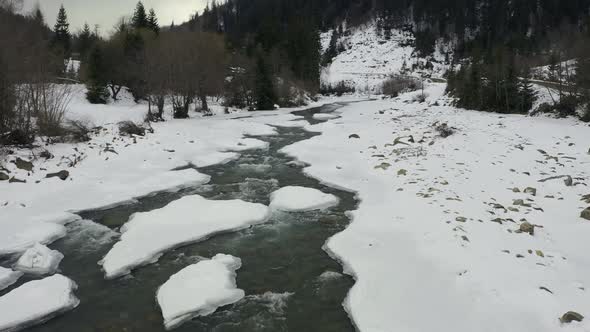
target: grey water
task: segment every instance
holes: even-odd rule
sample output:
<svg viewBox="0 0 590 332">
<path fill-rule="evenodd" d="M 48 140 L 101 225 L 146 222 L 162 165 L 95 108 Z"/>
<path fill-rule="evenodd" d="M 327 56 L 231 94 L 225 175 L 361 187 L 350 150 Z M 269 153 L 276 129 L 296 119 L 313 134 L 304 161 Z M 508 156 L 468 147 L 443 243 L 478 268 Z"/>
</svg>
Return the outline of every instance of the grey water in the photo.
<svg viewBox="0 0 590 332">
<path fill-rule="evenodd" d="M 187 266 L 220 253 L 230 254 L 242 259 L 242 268 L 237 271 L 237 286 L 245 291 L 246 297 L 237 303 L 219 309 L 212 315 L 193 319 L 175 330 L 179 332 L 198 331 L 334 331 L 343 332 L 355 330 L 342 304 L 354 281 L 348 276 L 341 274 L 342 267 L 321 249 L 327 239 L 346 228 L 350 221 L 344 212 L 356 209 L 358 203 L 353 194 L 326 186 L 304 174 L 301 166 L 287 164 L 294 160 L 278 151 L 283 147 L 318 135 L 299 128 L 277 128 L 278 135 L 256 138 L 270 142 L 270 149 L 245 151 L 237 161 L 198 170 L 211 176 L 211 182 L 207 185 L 190 188 L 174 193 L 161 193 L 141 199 L 137 203 L 99 211 L 88 211 L 80 214 L 85 220 L 69 225 L 68 236 L 49 246 L 64 253 L 65 257 L 60 266 L 61 273 L 74 280 L 79 286 L 76 294 L 81 301 L 79 307 L 74 310 L 28 330 L 38 332 L 58 331 L 63 332 L 124 331 L 158 332 L 165 331 L 160 311 L 155 300 L 156 291 L 169 277 Z M 311 187 L 336 195 L 342 200 L 338 206 L 328 210 L 299 213 L 275 212 L 267 223 L 245 230 L 216 236 L 206 241 L 185 246 L 164 254 L 157 263 L 138 268 L 131 275 L 115 280 L 106 280 L 98 263 L 117 240 L 116 230 L 127 221 L 131 214 L 160 208 L 185 195 L 197 194 L 213 200 L 237 199 L 269 205 L 270 192 L 289 185 Z M 309 122 L 318 123 L 311 116 L 318 112 L 332 112 L 341 105 L 329 105 L 296 113 Z M 15 287 L 31 279 L 23 278 Z"/>
</svg>

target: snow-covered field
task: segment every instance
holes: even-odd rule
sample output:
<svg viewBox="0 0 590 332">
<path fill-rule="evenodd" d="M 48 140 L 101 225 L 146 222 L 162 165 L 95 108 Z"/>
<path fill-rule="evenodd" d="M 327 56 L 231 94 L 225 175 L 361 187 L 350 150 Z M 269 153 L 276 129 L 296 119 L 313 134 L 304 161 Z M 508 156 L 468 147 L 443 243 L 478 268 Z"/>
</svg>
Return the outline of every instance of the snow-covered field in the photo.
<svg viewBox="0 0 590 332">
<path fill-rule="evenodd" d="M 344 304 L 360 331 L 376 331 L 590 331 L 590 320 L 561 324 L 559 318 L 570 310 L 587 316 L 590 312 L 590 260 L 588 242 L 590 235 L 590 221 L 579 217 L 590 202 L 581 199 L 589 193 L 590 159 L 590 127 L 571 119 L 554 119 L 484 113 L 432 105 L 435 101 L 444 106 L 443 85 L 435 84 L 428 89 L 429 98 L 425 104 L 411 103 L 411 94 L 398 99 L 357 103 L 340 110 L 341 118 L 306 128 L 323 134 L 285 148 L 285 152 L 311 165 L 305 172 L 327 183 L 357 192 L 361 202 L 359 209 L 351 214 L 353 221 L 349 228 L 328 241 L 325 249 L 345 265 L 345 271 L 355 277 L 356 283 Z M 444 123 L 455 130 L 454 134 L 444 139 L 436 132 L 436 126 Z M 543 181 L 556 175 L 565 177 Z"/>
</svg>

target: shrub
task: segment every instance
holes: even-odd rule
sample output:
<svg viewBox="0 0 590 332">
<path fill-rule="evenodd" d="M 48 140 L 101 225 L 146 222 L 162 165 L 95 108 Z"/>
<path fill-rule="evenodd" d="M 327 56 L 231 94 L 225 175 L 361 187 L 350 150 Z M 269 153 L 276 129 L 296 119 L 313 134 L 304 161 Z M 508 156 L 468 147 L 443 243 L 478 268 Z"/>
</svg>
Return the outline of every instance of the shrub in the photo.
<svg viewBox="0 0 590 332">
<path fill-rule="evenodd" d="M 63 131 L 62 124 L 66 110 L 71 100 L 71 86 L 64 84 L 41 84 L 39 88 L 41 97 L 38 105 L 37 116 L 37 126 L 41 135 L 52 137 L 62 135 Z"/>
<path fill-rule="evenodd" d="M 91 125 L 87 122 L 82 121 L 78 120 L 69 120 L 64 129 L 66 137 L 67 135 L 73 142 L 85 142 L 90 141 L 90 132 L 92 132 Z"/>
<path fill-rule="evenodd" d="M 398 75 L 394 75 L 382 83 L 381 89 L 383 94 L 391 97 L 396 97 L 403 93 L 417 90 L 420 85 L 418 79 L 407 76 Z"/>
<path fill-rule="evenodd" d="M 145 136 L 146 130 L 147 129 L 143 127 L 138 125 L 131 121 L 123 121 L 118 124 L 119 128 L 119 133 L 122 135 L 134 136 L 132 135 L 140 136 Z"/>
<path fill-rule="evenodd" d="M 340 81 L 342 82 L 339 82 L 335 85 L 327 84 L 323 84 L 320 88 L 320 93 L 323 95 L 336 95 L 339 97 L 345 94 L 350 93 L 355 93 L 356 91 L 355 87 L 351 85 L 350 85 L 344 81 Z"/>
</svg>

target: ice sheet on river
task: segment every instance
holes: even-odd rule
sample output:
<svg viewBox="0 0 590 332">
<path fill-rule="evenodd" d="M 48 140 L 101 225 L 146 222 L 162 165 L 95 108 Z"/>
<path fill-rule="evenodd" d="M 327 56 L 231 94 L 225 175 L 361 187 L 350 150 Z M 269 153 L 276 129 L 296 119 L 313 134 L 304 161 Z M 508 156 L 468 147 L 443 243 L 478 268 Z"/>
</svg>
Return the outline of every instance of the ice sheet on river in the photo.
<svg viewBox="0 0 590 332">
<path fill-rule="evenodd" d="M 116 243 L 103 260 L 102 263 L 106 278 L 115 278 L 128 273 L 138 266 L 157 261 L 163 252 L 182 245 L 203 240 L 217 233 L 236 230 L 266 221 L 270 213 L 268 207 L 264 205 L 245 202 L 240 200 L 222 201 L 208 200 L 198 195 L 184 197 L 171 203 L 163 208 L 143 213 L 137 213 L 131 216 L 130 220 L 122 228 L 122 235 L 120 241 Z"/>
<path fill-rule="evenodd" d="M 326 194 L 316 189 L 301 187 L 290 186 L 279 189 L 271 194 L 271 208 L 284 211 L 292 212 L 307 211 L 330 208 L 339 204 L 339 199 L 335 196 L 330 194 Z"/>
<path fill-rule="evenodd" d="M 14 331 L 26 328 L 36 324 L 42 323 L 54 317 L 77 307 L 79 301 L 76 297 L 73 292 L 77 287 L 75 283 L 66 277 L 59 275 L 55 275 L 44 279 L 29 282 L 1 297 L 0 298 L 0 331 Z"/>
<path fill-rule="evenodd" d="M 23 274 L 22 272 L 15 271 L 6 268 L 0 267 L 0 291 L 7 288 L 8 287 L 15 283 Z"/>
<path fill-rule="evenodd" d="M 187 267 L 173 276 L 159 288 L 156 298 L 161 309 L 166 329 L 172 329 L 195 317 L 208 315 L 214 312 L 220 307 L 234 303 L 242 299 L 245 294 L 243 290 L 236 288 L 236 272 L 241 266 L 241 259 L 229 255 L 219 254 L 210 260 L 206 260 Z"/>
<path fill-rule="evenodd" d="M 48 275 L 53 274 L 57 271 L 59 264 L 64 257 L 65 256 L 58 251 L 49 249 L 47 246 L 37 243 L 33 247 L 28 249 L 19 259 L 14 267 L 16 270 L 31 274 L 42 275 Z"/>
</svg>

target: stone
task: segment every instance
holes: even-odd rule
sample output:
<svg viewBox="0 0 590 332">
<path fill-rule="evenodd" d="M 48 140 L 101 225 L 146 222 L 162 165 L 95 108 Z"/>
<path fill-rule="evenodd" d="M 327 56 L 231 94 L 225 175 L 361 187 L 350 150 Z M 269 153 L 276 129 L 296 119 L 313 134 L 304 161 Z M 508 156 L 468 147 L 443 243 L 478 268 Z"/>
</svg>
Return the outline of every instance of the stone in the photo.
<svg viewBox="0 0 590 332">
<path fill-rule="evenodd" d="M 584 317 L 584 316 L 578 313 L 573 311 L 570 311 L 566 313 L 560 318 L 560 321 L 563 323 L 570 323 L 574 321 L 580 322 L 583 321 Z"/>
<path fill-rule="evenodd" d="M 564 181 L 565 185 L 569 187 L 572 186 L 573 186 L 573 178 L 571 176 L 567 176 Z"/>
<path fill-rule="evenodd" d="M 10 179 L 10 178 L 6 173 L 0 172 L 0 181 L 6 181 Z"/>
<path fill-rule="evenodd" d="M 535 226 L 527 222 L 521 223 L 519 231 L 523 233 L 529 233 L 530 235 L 534 235 L 535 227 Z"/>
<path fill-rule="evenodd" d="M 521 192 L 520 189 L 515 187 L 516 188 L 514 188 L 511 190 L 515 193 L 520 193 Z"/>
<path fill-rule="evenodd" d="M 360 136 L 357 134 L 353 134 L 349 136 L 349 139 L 354 139 L 352 138 L 356 139 L 360 139 Z"/>
<path fill-rule="evenodd" d="M 589 207 L 584 210 L 583 210 L 581 214 L 581 218 L 585 219 L 590 221 L 590 207 Z"/>
<path fill-rule="evenodd" d="M 9 183 L 26 183 L 26 181 L 24 180 L 19 179 L 15 177 L 11 177 L 13 178 L 10 178 Z"/>
<path fill-rule="evenodd" d="M 536 250 L 537 257 L 538 256 L 542 258 L 546 257 L 545 256 L 544 253 L 540 250 Z"/>
<path fill-rule="evenodd" d="M 537 189 L 530 187 L 529 187 L 524 190 L 524 193 L 529 194 L 533 196 L 536 196 L 537 194 Z"/>
<path fill-rule="evenodd" d="M 17 158 L 13 163 L 15 164 L 18 169 L 24 170 L 29 172 L 32 171 L 33 167 L 33 163 L 29 161 L 24 160 L 20 158 Z"/>
<path fill-rule="evenodd" d="M 63 181 L 65 181 L 69 176 L 69 172 L 66 170 L 62 170 L 62 171 L 54 173 L 50 173 L 46 175 L 46 178 L 50 178 L 57 177 Z"/>
<path fill-rule="evenodd" d="M 375 166 L 375 169 L 380 169 L 385 170 L 389 169 L 390 166 L 391 168 L 391 164 L 385 162 L 379 165 Z"/>
<path fill-rule="evenodd" d="M 397 174 L 399 175 L 397 176 L 406 176 L 407 174 L 407 170 L 404 169 L 400 169 Z"/>
<path fill-rule="evenodd" d="M 467 222 L 467 218 L 463 217 L 458 217 L 457 216 L 456 221 L 463 223 Z"/>
</svg>

